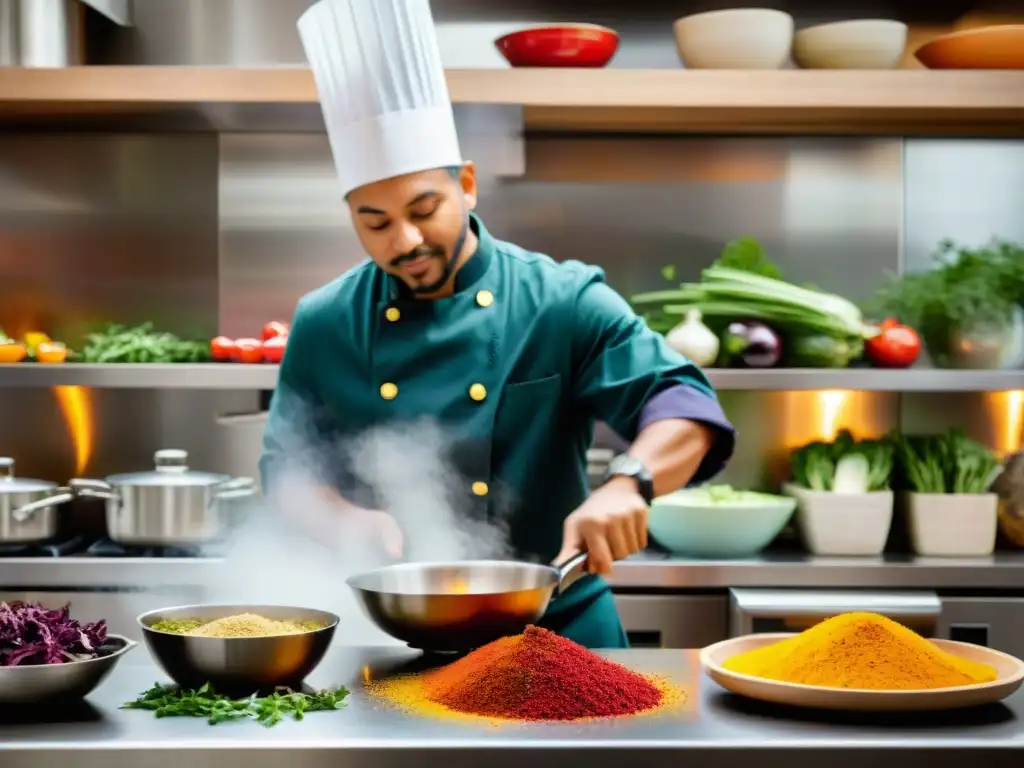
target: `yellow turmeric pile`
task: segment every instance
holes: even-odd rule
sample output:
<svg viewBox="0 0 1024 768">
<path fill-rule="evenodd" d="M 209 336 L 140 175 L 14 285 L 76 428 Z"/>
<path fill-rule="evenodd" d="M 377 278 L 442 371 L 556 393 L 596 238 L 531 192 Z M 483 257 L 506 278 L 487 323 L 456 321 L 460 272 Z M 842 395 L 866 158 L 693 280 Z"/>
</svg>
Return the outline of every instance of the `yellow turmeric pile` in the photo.
<svg viewBox="0 0 1024 768">
<path fill-rule="evenodd" d="M 722 666 L 737 673 L 784 682 L 836 688 L 882 690 L 918 690 L 970 685 L 994 681 L 998 675 L 991 667 L 951 655 L 907 628 L 883 616 L 869 613 L 847 613 L 829 619 L 796 636 L 728 659 Z"/>
</svg>

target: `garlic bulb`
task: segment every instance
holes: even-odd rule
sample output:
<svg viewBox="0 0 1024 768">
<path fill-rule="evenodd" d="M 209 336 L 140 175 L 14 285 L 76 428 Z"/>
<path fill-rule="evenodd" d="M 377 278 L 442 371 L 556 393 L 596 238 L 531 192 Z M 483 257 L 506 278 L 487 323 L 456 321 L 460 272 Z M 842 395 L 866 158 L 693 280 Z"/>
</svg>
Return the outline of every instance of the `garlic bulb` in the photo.
<svg viewBox="0 0 1024 768">
<path fill-rule="evenodd" d="M 705 367 L 714 363 L 718 356 L 719 350 L 719 341 L 717 337 L 707 326 L 703 324 L 701 312 L 697 309 L 689 309 L 686 313 L 684 321 L 672 329 L 666 336 L 666 342 L 673 349 L 686 357 L 699 366 Z"/>
</svg>

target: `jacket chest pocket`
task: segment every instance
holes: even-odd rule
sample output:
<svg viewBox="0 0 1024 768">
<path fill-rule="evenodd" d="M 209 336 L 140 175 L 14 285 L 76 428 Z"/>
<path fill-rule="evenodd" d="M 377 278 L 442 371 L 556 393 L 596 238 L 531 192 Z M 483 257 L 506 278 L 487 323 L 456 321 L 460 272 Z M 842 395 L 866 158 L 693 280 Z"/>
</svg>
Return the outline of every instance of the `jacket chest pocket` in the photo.
<svg viewBox="0 0 1024 768">
<path fill-rule="evenodd" d="M 529 445 L 535 450 L 543 448 L 557 431 L 562 395 L 562 378 L 559 373 L 525 382 L 507 384 L 504 388 L 495 418 L 494 439 L 497 448 L 502 451 L 512 445 Z"/>
</svg>

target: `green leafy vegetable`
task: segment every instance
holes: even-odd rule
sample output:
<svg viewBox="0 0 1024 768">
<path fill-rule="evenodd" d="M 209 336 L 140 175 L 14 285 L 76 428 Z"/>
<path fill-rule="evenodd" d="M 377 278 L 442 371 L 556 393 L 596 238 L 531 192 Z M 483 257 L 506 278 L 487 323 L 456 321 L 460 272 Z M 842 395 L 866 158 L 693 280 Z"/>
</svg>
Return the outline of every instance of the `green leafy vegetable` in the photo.
<svg viewBox="0 0 1024 768">
<path fill-rule="evenodd" d="M 121 708 L 153 711 L 157 717 L 203 717 L 212 725 L 237 720 L 252 719 L 268 727 L 275 725 L 286 717 L 301 721 L 308 712 L 339 710 L 346 705 L 345 700 L 349 692 L 343 687 L 312 694 L 307 694 L 286 689 L 281 689 L 265 697 L 259 697 L 255 694 L 246 698 L 234 699 L 216 693 L 211 685 L 205 684 L 197 690 L 179 689 L 156 684 L 133 701 L 125 703 Z"/>
<path fill-rule="evenodd" d="M 966 437 L 963 429 L 957 427 L 942 435 L 924 436 L 901 436 L 897 442 L 897 452 L 901 471 L 906 484 L 910 489 L 919 493 L 939 493 L 975 494 L 987 492 L 1001 470 L 1000 462 L 989 449 Z"/>
<path fill-rule="evenodd" d="M 192 363 L 205 362 L 211 359 L 209 342 L 184 340 L 173 334 L 155 331 L 151 322 L 136 326 L 110 325 L 101 331 L 87 336 L 85 346 L 74 360 L 86 363 Z"/>
<path fill-rule="evenodd" d="M 961 247 L 948 240 L 941 241 L 932 257 L 933 265 L 929 270 L 894 277 L 863 307 L 868 314 L 879 317 L 893 316 L 917 330 L 936 364 L 944 367 L 950 364 L 952 335 L 957 331 L 966 332 L 1004 327 L 1009 323 L 1013 306 L 1024 306 L 1024 246 L 995 239 L 979 249 Z"/>
<path fill-rule="evenodd" d="M 894 457 L 894 445 L 890 438 L 856 440 L 848 430 L 841 430 L 832 442 L 817 441 L 809 443 L 793 451 L 791 455 L 791 477 L 794 484 L 815 491 L 870 492 L 885 490 L 890 486 Z"/>
<path fill-rule="evenodd" d="M 766 257 L 764 250 L 759 242 L 751 237 L 742 237 L 728 242 L 713 266 L 730 268 L 747 272 L 778 280 L 782 280 L 782 272 L 780 268 Z"/>
</svg>

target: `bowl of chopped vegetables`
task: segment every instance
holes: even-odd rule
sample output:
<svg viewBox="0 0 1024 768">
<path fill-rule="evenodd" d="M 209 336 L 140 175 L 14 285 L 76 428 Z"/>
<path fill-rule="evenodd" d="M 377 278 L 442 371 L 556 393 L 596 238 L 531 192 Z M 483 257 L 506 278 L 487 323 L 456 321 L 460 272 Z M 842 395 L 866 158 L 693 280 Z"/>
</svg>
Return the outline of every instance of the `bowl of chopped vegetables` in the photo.
<svg viewBox="0 0 1024 768">
<path fill-rule="evenodd" d="M 263 605 L 193 605 L 154 610 L 141 615 L 138 619 L 147 646 L 154 658 L 173 681 L 184 687 L 196 688 L 208 683 L 225 692 L 244 692 L 286 686 L 297 687 L 319 664 L 332 641 L 340 617 L 325 611 L 298 607 Z"/>
<path fill-rule="evenodd" d="M 121 657 L 135 646 L 135 642 L 123 636 L 108 634 L 105 622 L 83 623 L 71 617 L 69 607 L 54 609 L 43 605 L 20 602 L 0 602 L 0 706 L 69 702 L 86 697 L 109 675 Z"/>
<path fill-rule="evenodd" d="M 796 500 L 788 497 L 734 489 L 726 484 L 682 490 L 656 498 L 651 505 L 648 520 L 648 531 L 656 541 L 674 553 L 703 558 L 737 558 L 755 556 L 776 537 L 791 518 L 796 506 Z"/>
</svg>

